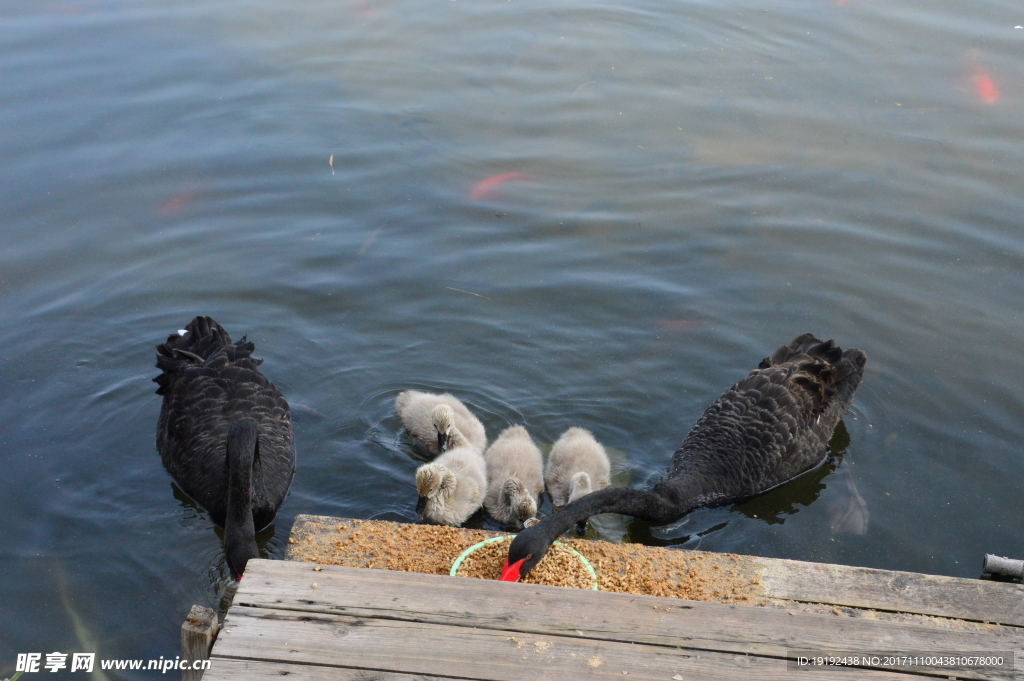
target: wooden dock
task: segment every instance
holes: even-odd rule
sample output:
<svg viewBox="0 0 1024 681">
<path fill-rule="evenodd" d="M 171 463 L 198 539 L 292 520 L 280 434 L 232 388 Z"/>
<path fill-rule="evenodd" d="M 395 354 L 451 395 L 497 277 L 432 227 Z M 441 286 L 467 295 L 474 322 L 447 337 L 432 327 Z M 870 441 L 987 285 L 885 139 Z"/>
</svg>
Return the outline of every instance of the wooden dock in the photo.
<svg viewBox="0 0 1024 681">
<path fill-rule="evenodd" d="M 759 680 L 784 679 L 1024 679 L 1015 661 L 1024 661 L 1024 587 L 1020 585 L 753 557 L 720 557 L 703 553 L 702 560 L 720 559 L 750 580 L 756 596 L 741 602 L 708 602 L 622 593 L 611 593 L 286 560 L 251 560 L 212 650 L 208 681 L 296 676 L 300 678 L 393 681 L 460 679 L 523 681 L 527 679 Z M 329 546 L 328 534 L 358 521 L 300 515 L 292 533 Z M 800 653 L 859 655 L 857 669 L 799 669 L 792 659 Z M 931 658 L 969 655 L 1002 656 L 1004 665 L 975 666 Z M 918 656 L 923 664 L 899 667 L 886 656 Z M 326 562 L 336 562 L 344 539 L 335 539 L 333 555 L 323 554 Z M 352 550 L 352 561 L 372 561 L 374 557 Z M 685 560 L 696 552 L 671 551 Z M 384 533 L 398 524 L 377 523 Z"/>
</svg>

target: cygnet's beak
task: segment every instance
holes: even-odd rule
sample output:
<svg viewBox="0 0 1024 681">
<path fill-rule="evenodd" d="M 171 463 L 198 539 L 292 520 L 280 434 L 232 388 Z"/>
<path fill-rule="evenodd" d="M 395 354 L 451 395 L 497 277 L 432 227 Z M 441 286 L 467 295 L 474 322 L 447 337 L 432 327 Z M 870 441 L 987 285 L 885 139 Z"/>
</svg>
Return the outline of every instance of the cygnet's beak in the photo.
<svg viewBox="0 0 1024 681">
<path fill-rule="evenodd" d="M 445 433 L 438 432 L 437 437 L 438 450 L 440 453 L 444 453 L 447 447 L 448 435 Z"/>
<path fill-rule="evenodd" d="M 426 505 L 427 501 L 427 497 L 418 497 L 418 503 L 417 501 L 416 511 L 418 515 L 422 515 Z"/>
</svg>

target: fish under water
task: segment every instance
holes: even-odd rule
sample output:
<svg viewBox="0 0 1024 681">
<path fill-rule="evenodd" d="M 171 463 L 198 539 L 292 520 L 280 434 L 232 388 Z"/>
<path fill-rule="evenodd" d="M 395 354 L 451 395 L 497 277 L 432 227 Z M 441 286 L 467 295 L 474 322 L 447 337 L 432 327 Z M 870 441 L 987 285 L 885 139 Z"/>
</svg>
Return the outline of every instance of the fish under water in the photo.
<svg viewBox="0 0 1024 681">
<path fill-rule="evenodd" d="M 62 565 L 56 564 L 53 570 L 56 580 L 61 602 L 72 625 L 79 648 L 79 652 L 92 653 L 99 653 L 99 644 L 72 603 L 69 581 L 67 574 Z M 98 662 L 94 664 L 94 669 L 90 675 L 95 681 L 110 681 L 108 676 L 102 671 Z"/>
<path fill-rule="evenodd" d="M 1000 99 L 1000 92 L 988 74 L 979 65 L 975 64 L 971 66 L 972 82 L 974 91 L 981 100 L 988 104 L 994 104 Z"/>
<path fill-rule="evenodd" d="M 297 403 L 290 403 L 290 411 L 293 421 L 300 422 L 305 422 L 316 423 L 321 422 L 327 419 L 326 415 L 314 408 L 309 406 Z"/>
<path fill-rule="evenodd" d="M 827 502 L 826 511 L 829 517 L 832 532 L 838 534 L 850 534 L 862 536 L 867 533 L 869 521 L 869 512 L 865 501 L 858 491 L 851 472 L 850 464 L 844 460 L 839 465 L 834 472 L 838 488 L 837 493 Z"/>
<path fill-rule="evenodd" d="M 979 99 L 987 104 L 994 104 L 1000 99 L 1001 94 L 998 88 L 982 64 L 981 53 L 979 50 L 970 50 L 967 55 L 969 66 L 972 88 L 975 94 Z"/>
<path fill-rule="evenodd" d="M 160 215 L 166 216 L 175 213 L 193 201 L 197 193 L 197 188 L 193 187 L 180 192 L 160 205 L 157 210 Z"/>
<path fill-rule="evenodd" d="M 475 184 L 469 193 L 470 200 L 480 200 L 485 198 L 492 194 L 496 188 L 505 183 L 510 181 L 523 180 L 528 179 L 528 175 L 524 173 L 513 172 L 499 174 L 485 179 Z"/>
</svg>

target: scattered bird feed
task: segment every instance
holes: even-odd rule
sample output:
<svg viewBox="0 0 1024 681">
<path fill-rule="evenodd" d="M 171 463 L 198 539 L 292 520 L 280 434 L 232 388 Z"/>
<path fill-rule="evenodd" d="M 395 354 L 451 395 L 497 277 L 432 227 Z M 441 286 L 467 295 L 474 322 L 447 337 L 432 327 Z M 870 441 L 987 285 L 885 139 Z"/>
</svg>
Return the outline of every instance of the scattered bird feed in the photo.
<svg viewBox="0 0 1024 681">
<path fill-rule="evenodd" d="M 756 567 L 747 558 L 735 555 L 668 549 L 641 545 L 563 538 L 564 548 L 577 550 L 591 564 L 597 578 L 598 590 L 704 601 L 760 605 L 760 580 Z M 449 575 L 453 564 L 462 553 L 476 544 L 499 535 L 493 532 L 433 525 L 418 525 L 370 520 L 343 520 L 320 516 L 300 516 L 288 545 L 287 558 L 306 562 L 443 575 Z M 586 589 L 592 588 L 592 582 L 568 580 L 567 574 L 578 569 L 571 562 L 559 563 L 560 547 L 553 547 L 549 554 L 524 580 L 529 583 L 563 585 Z M 494 555 L 486 567 L 496 578 L 505 557 L 508 541 L 494 542 Z M 471 563 L 465 576 L 479 576 Z M 552 558 L 552 568 L 545 566 Z"/>
</svg>

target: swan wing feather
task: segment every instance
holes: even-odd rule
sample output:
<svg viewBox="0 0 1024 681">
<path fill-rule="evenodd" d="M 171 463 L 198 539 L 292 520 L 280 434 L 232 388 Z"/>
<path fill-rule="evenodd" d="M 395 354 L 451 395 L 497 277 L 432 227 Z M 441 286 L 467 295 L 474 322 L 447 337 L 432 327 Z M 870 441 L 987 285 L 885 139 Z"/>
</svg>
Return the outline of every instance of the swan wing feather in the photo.
<svg viewBox="0 0 1024 681">
<path fill-rule="evenodd" d="M 842 416 L 848 408 L 862 376 L 866 358 L 863 352 L 853 349 L 844 351 L 831 341 L 821 341 L 810 334 L 803 334 L 765 358 L 758 367 L 712 403 L 692 428 L 675 455 L 669 473 L 659 485 L 668 492 L 671 480 L 687 478 L 686 493 L 698 496 L 703 503 L 722 503 L 754 495 L 778 485 L 814 467 L 824 460 L 829 439 Z"/>
</svg>

